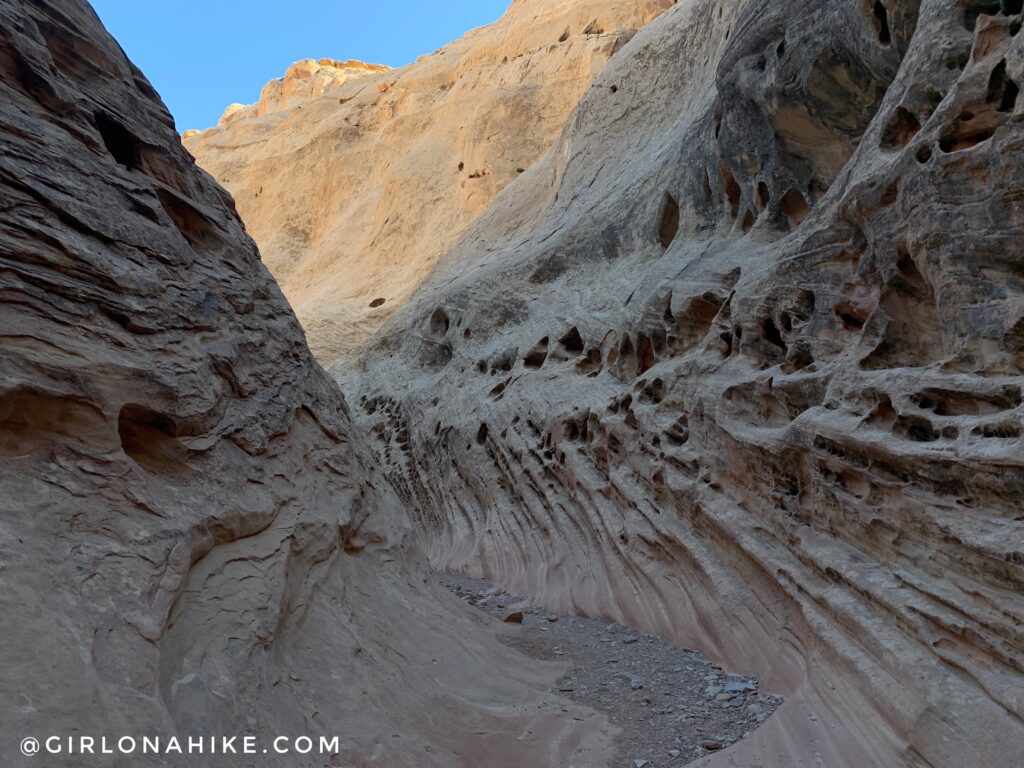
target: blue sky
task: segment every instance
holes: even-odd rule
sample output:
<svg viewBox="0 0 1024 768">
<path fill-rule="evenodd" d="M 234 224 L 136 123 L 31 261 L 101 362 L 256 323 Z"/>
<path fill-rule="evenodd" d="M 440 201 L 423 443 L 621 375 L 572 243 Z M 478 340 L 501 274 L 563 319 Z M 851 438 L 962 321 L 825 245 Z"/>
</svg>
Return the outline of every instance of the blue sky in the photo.
<svg viewBox="0 0 1024 768">
<path fill-rule="evenodd" d="M 213 126 L 228 103 L 254 103 L 266 81 L 282 75 L 291 62 L 306 58 L 356 59 L 393 66 L 403 65 L 454 40 L 473 27 L 492 22 L 502 14 L 511 0 L 379 0 L 370 3 L 357 0 L 299 0 L 293 3 L 276 0 L 91 0 L 96 12 L 132 60 L 139 66 L 156 88 L 175 117 L 179 131 Z"/>
</svg>

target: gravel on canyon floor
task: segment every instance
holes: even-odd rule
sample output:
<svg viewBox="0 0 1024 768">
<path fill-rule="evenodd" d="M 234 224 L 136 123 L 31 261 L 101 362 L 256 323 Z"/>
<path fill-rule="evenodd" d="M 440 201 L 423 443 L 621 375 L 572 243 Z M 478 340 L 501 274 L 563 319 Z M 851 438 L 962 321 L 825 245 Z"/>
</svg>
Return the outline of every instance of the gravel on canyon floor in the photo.
<svg viewBox="0 0 1024 768">
<path fill-rule="evenodd" d="M 605 620 L 554 614 L 526 599 L 502 592 L 486 581 L 450 574 L 437 574 L 441 583 L 458 597 L 501 621 L 522 626 L 520 630 L 502 636 L 502 641 L 530 657 L 545 660 L 561 660 L 572 667 L 553 687 L 553 692 L 604 714 L 620 731 L 612 764 L 617 768 L 658 768 L 662 766 L 681 766 L 736 742 L 761 725 L 783 701 L 782 697 L 761 692 L 757 678 L 725 672 L 696 651 L 679 648 L 656 636 L 645 635 L 627 626 Z"/>
</svg>

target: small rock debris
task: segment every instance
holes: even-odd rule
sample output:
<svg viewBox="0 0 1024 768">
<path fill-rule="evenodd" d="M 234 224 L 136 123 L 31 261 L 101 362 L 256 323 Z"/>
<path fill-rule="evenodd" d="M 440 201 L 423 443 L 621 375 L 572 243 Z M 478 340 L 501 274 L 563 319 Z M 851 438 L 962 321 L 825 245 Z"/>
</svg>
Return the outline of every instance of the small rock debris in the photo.
<svg viewBox="0 0 1024 768">
<path fill-rule="evenodd" d="M 699 652 L 677 648 L 659 637 L 644 635 L 631 628 L 603 620 L 556 614 L 519 597 L 503 593 L 488 582 L 450 574 L 438 574 L 439 582 L 467 603 L 502 621 L 521 624 L 522 628 L 509 631 L 502 641 L 532 658 L 567 662 L 573 667 L 553 685 L 552 692 L 605 714 L 620 731 L 612 764 L 624 768 L 657 768 L 683 765 L 730 746 L 757 728 L 782 704 L 782 697 L 761 692 L 756 677 L 730 674 L 709 663 Z"/>
</svg>

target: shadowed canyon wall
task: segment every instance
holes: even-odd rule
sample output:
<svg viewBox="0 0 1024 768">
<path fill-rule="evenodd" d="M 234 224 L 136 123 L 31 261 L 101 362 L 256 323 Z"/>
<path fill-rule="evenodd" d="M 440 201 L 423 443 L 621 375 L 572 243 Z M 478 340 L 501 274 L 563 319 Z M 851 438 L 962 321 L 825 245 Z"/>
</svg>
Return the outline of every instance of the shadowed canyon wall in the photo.
<svg viewBox="0 0 1024 768">
<path fill-rule="evenodd" d="M 498 196 L 356 360 L 333 367 L 425 541 L 433 565 L 486 576 L 558 607 L 618 618 L 762 675 L 765 689 L 787 694 L 785 706 L 751 737 L 702 763 L 711 766 L 962 766 L 1011 764 L 1024 753 L 1024 457 L 1022 395 L 1024 384 L 1024 134 L 1019 87 L 1024 74 L 1020 3 L 968 0 L 815 0 L 808 2 L 685 0 L 648 25 L 602 71 L 551 150 Z"/>
<path fill-rule="evenodd" d="M 322 67 L 312 60 L 294 65 L 283 79 L 269 83 L 258 105 L 246 109 L 234 104 L 218 127 L 186 136 L 186 147 L 234 196 L 246 226 L 302 322 L 316 357 L 325 365 L 352 352 L 409 298 L 437 261 L 493 197 L 549 148 L 594 76 L 642 25 L 673 4 L 673 0 L 516 0 L 502 18 L 399 70 L 359 74 L 353 68 Z"/>
<path fill-rule="evenodd" d="M 0 764 L 8 765 L 311 766 L 521 766 L 604 765 L 609 736 L 606 719 L 544 693 L 564 667 L 528 661 L 498 642 L 473 610 L 428 587 L 402 506 L 365 445 L 353 437 L 349 413 L 337 387 L 314 361 L 295 318 L 222 189 L 194 166 L 158 96 L 84 4 L 70 0 L 36 3 L 1 0 L 0 5 L 0 603 Z M 108 737 L 256 736 L 263 747 L 275 736 L 340 737 L 338 754 L 245 757 L 155 755 L 120 758 L 17 755 L 21 737 Z"/>
</svg>

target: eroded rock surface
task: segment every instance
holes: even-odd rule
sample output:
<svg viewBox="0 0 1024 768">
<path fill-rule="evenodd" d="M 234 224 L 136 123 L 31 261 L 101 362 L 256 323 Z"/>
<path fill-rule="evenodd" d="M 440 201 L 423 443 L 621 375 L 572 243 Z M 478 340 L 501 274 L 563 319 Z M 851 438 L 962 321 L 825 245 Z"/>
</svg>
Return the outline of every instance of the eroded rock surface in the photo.
<svg viewBox="0 0 1024 768">
<path fill-rule="evenodd" d="M 672 4 L 674 0 L 516 0 L 501 19 L 401 69 L 341 78 L 321 91 L 313 87 L 328 71 L 311 61 L 295 65 L 283 79 L 269 83 L 257 106 L 231 110 L 216 128 L 187 136 L 185 144 L 199 162 L 233 194 L 246 225 L 303 324 L 315 355 L 325 364 L 353 351 L 405 302 L 441 256 L 499 192 L 549 148 L 594 76 L 641 26 Z"/>
<path fill-rule="evenodd" d="M 553 710 L 546 690 L 561 672 L 508 652 L 466 607 L 427 583 L 401 505 L 361 440 L 353 439 L 349 414 L 338 388 L 314 362 L 296 319 L 244 230 L 228 195 L 192 163 L 157 95 L 85 4 L 67 0 L 39 3 L 0 1 L 0 579 L 0 746 L 3 765 L 79 766 L 91 762 L 162 766 L 471 766 L 603 765 L 608 746 L 607 721 L 582 707 Z M 53 736 L 119 739 L 255 736 L 263 749 L 276 737 L 340 737 L 337 754 L 238 756 L 19 756 L 20 738 Z"/>
<path fill-rule="evenodd" d="M 1024 753 L 1024 440 L 1024 260 L 1022 84 L 1024 66 L 1019 2 L 912 0 L 778 2 L 687 0 L 642 30 L 601 73 L 553 149 L 496 199 L 355 364 L 335 368 L 427 543 L 433 565 L 485 577 L 558 610 L 610 617 L 703 650 L 721 664 L 754 671 L 787 701 L 762 729 L 705 763 L 717 766 L 921 766 L 1010 765 Z"/>
</svg>

